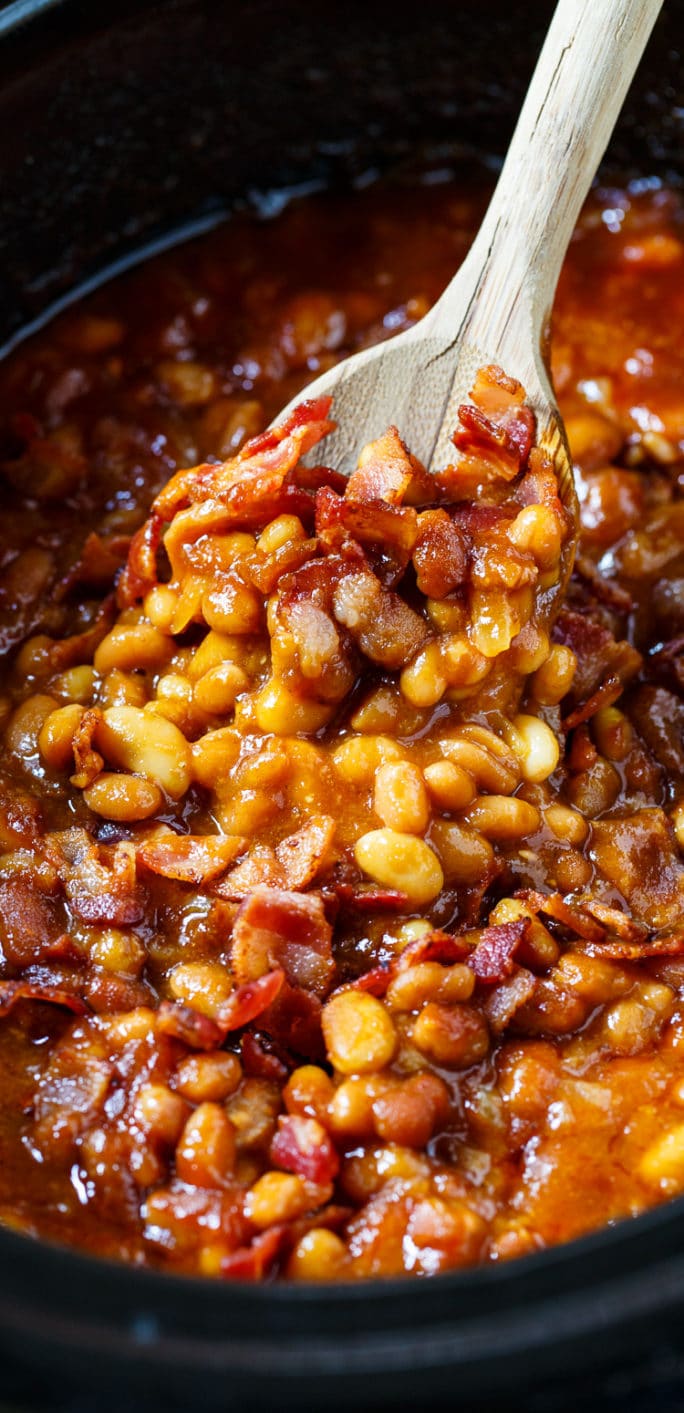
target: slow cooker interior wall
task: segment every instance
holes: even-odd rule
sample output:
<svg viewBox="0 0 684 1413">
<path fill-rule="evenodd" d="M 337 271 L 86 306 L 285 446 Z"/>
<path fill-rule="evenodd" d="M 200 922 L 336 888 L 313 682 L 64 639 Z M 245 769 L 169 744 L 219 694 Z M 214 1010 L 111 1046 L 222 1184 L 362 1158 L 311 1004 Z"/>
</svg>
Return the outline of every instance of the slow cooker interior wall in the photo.
<svg viewBox="0 0 684 1413">
<path fill-rule="evenodd" d="M 496 157 L 503 152 L 551 10 L 549 0 L 519 5 L 426 0 L 412 7 L 395 0 L 354 0 L 318 8 L 282 0 L 174 0 L 153 4 L 124 0 L 115 7 L 65 0 L 4 39 L 0 49 L 0 122 L 5 135 L 0 164 L 0 343 L 84 277 L 160 234 L 258 191 L 310 181 L 341 181 L 383 167 L 428 144 L 448 154 L 465 148 Z M 681 166 L 682 65 L 678 42 L 684 26 L 684 0 L 667 1 L 608 158 L 613 169 L 676 177 Z"/>
</svg>

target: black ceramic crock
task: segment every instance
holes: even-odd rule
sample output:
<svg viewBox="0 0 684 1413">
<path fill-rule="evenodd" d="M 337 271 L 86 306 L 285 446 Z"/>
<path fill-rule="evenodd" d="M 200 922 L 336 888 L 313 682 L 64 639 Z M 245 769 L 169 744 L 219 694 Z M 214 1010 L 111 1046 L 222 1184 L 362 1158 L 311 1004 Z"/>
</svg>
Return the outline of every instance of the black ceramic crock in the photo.
<svg viewBox="0 0 684 1413">
<path fill-rule="evenodd" d="M 304 0 L 81 0 L 17 0 L 0 8 L 0 345 L 8 343 L 81 284 L 183 228 L 198 228 L 235 204 L 279 188 L 352 182 L 427 152 L 439 166 L 474 151 L 496 160 L 505 146 L 552 7 L 498 0 L 349 0 L 334 6 L 314 6 Z M 246 1410 L 255 1407 L 471 1407 L 484 1401 L 530 1408 L 548 1388 L 570 1387 L 591 1406 L 599 1383 L 637 1361 L 678 1361 L 684 1304 L 684 1203 L 680 1201 L 566 1247 L 508 1264 L 421 1281 L 375 1282 L 354 1287 L 255 1287 L 186 1279 L 105 1263 L 0 1230 L 0 1398 L 39 1399 L 43 1406 Z M 677 182 L 684 173 L 682 62 L 684 3 L 668 0 L 603 168 L 622 177 L 657 175 Z"/>
</svg>

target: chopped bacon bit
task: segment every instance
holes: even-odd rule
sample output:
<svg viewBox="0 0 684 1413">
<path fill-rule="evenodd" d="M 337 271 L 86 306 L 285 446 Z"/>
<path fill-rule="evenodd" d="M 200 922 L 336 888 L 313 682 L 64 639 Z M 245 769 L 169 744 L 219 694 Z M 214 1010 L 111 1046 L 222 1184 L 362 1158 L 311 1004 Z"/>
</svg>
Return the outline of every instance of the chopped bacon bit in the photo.
<svg viewBox="0 0 684 1413">
<path fill-rule="evenodd" d="M 381 999 L 386 993 L 393 974 L 391 967 L 387 966 L 378 966 L 362 974 L 351 983 L 353 989 L 367 992 Z M 337 989 L 339 991 L 347 989 L 346 985 Z"/>
<path fill-rule="evenodd" d="M 260 1016 L 260 1027 L 271 1039 L 291 1053 L 314 1062 L 325 1061 L 325 1054 L 321 1026 L 322 1003 L 313 992 L 284 982 L 275 1000 Z"/>
<path fill-rule="evenodd" d="M 262 1033 L 256 1034 L 247 1030 L 241 1040 L 241 1058 L 245 1073 L 251 1076 L 268 1079 L 280 1084 L 284 1082 L 294 1065 L 293 1061 L 288 1062 L 279 1052 L 279 1048 L 270 1036 Z"/>
<path fill-rule="evenodd" d="M 117 585 L 117 602 L 121 609 L 131 606 L 144 596 L 157 582 L 157 556 L 161 540 L 164 522 L 160 515 L 152 513 L 146 522 L 133 536 L 126 563 Z"/>
<path fill-rule="evenodd" d="M 674 928 L 681 920 L 684 903 L 684 869 L 671 824 L 663 810 L 658 808 L 634 810 L 627 818 L 613 817 L 594 821 L 592 826 L 591 853 L 599 872 L 620 890 L 637 922 L 642 922 L 650 929 Z"/>
<path fill-rule="evenodd" d="M 79 557 L 56 587 L 55 598 L 58 602 L 63 599 L 76 587 L 81 584 L 101 588 L 109 586 L 127 558 L 132 544 L 130 536 L 116 535 L 103 536 L 92 531 L 85 539 Z"/>
<path fill-rule="evenodd" d="M 617 642 L 608 628 L 592 616 L 565 607 L 559 612 L 553 631 L 553 640 L 568 647 L 574 652 L 578 662 L 572 689 L 573 699 L 581 703 L 596 692 L 606 676 L 620 679 L 623 684 L 638 671 L 642 661 L 641 655 L 628 642 Z"/>
<path fill-rule="evenodd" d="M 392 426 L 380 437 L 365 448 L 360 459 L 359 465 L 349 478 L 347 494 L 349 499 L 358 502 L 371 502 L 384 501 L 387 505 L 400 506 L 411 484 L 414 473 L 419 467 L 402 441 L 396 428 Z M 424 468 L 420 468 L 425 476 Z"/>
<path fill-rule="evenodd" d="M 274 888 L 258 887 L 246 898 L 239 911 L 234 925 L 231 955 L 231 962 L 238 980 L 254 980 L 272 967 L 282 967 L 288 980 L 323 997 L 329 989 L 335 968 L 331 947 L 332 929 L 326 917 L 320 894 L 302 894 Z"/>
<path fill-rule="evenodd" d="M 103 600 L 90 627 L 79 633 L 60 640 L 50 640 L 45 649 L 45 661 L 41 668 L 41 673 L 60 673 L 73 666 L 89 662 L 99 644 L 111 628 L 115 617 L 115 603 L 113 593 Z"/>
<path fill-rule="evenodd" d="M 99 708 L 90 708 L 84 712 L 74 734 L 72 745 L 76 770 L 71 779 L 72 785 L 84 790 L 95 780 L 102 770 L 104 763 L 103 757 L 92 746 L 94 736 L 104 716 Z"/>
<path fill-rule="evenodd" d="M 132 925 L 142 920 L 145 914 L 145 894 L 136 881 L 135 846 L 125 840 L 111 847 L 96 844 L 84 830 L 73 829 L 49 836 L 49 851 L 53 856 L 72 911 L 85 922 L 110 924 L 116 926 Z"/>
<path fill-rule="evenodd" d="M 58 986 L 43 985 L 20 980 L 14 981 L 0 980 L 0 1017 L 5 1017 L 19 1001 L 29 1000 L 57 1005 L 79 1015 L 85 1014 L 88 1008 L 81 997 Z"/>
<path fill-rule="evenodd" d="M 605 929 L 581 907 L 569 903 L 558 893 L 546 895 L 532 890 L 518 890 L 515 896 L 521 899 L 534 911 L 550 917 L 567 927 L 575 934 L 590 942 L 601 942 L 605 934 Z"/>
<path fill-rule="evenodd" d="M 431 634 L 429 626 L 398 594 L 384 588 L 370 569 L 351 572 L 343 579 L 335 591 L 333 602 L 335 617 L 345 626 L 362 651 L 372 662 L 389 669 L 401 668 L 412 659 Z"/>
<path fill-rule="evenodd" d="M 509 923 L 497 924 L 484 929 L 468 961 L 478 980 L 488 984 L 500 983 L 513 972 L 515 955 L 529 932 L 530 919 L 524 918 Z"/>
<path fill-rule="evenodd" d="M 598 900 L 584 900 L 583 906 L 601 925 L 624 940 L 631 943 L 640 943 L 646 939 L 648 930 L 643 924 L 639 923 L 617 908 L 609 906 Z"/>
<path fill-rule="evenodd" d="M 340 1166 L 338 1155 L 325 1129 L 316 1119 L 297 1115 L 288 1115 L 279 1119 L 278 1131 L 271 1144 L 270 1158 L 274 1165 L 319 1185 L 325 1185 L 335 1180 Z"/>
<path fill-rule="evenodd" d="M 516 1014 L 533 996 L 537 987 L 537 978 L 523 967 L 517 967 L 514 972 L 493 989 L 486 999 L 483 1009 L 490 1027 L 496 1033 L 500 1033 L 506 1029 Z"/>
<path fill-rule="evenodd" d="M 327 871 L 333 860 L 333 847 L 336 827 L 333 817 L 322 815 L 314 815 L 295 833 L 285 838 L 276 847 L 275 853 L 284 871 L 288 889 L 303 890 L 321 873 Z"/>
<path fill-rule="evenodd" d="M 562 722 L 562 728 L 564 732 L 568 732 L 592 718 L 600 710 L 611 705 L 622 695 L 624 688 L 622 681 L 614 676 L 609 676 L 603 682 L 598 690 L 581 706 L 572 711 Z"/>
<path fill-rule="evenodd" d="M 447 965 L 470 959 L 472 954 L 472 947 L 463 935 L 451 934 L 438 930 L 433 930 L 416 939 L 405 947 L 397 958 L 395 964 L 396 970 L 401 971 L 418 963 L 432 961 Z"/>
<path fill-rule="evenodd" d="M 413 562 L 416 572 L 418 589 L 429 597 L 440 599 L 445 597 L 455 588 L 465 582 L 468 564 L 468 545 L 463 530 L 443 509 L 437 509 L 423 512 L 420 518 L 416 542 L 413 551 Z"/>
<path fill-rule="evenodd" d="M 589 954 L 612 960 L 638 962 L 647 958 L 670 957 L 684 956 L 684 929 L 664 936 L 647 936 L 638 942 L 618 937 L 608 937 L 600 945 L 588 944 L 586 949 Z"/>
<path fill-rule="evenodd" d="M 145 840 L 136 850 L 137 862 L 153 873 L 182 882 L 199 885 L 209 882 L 220 876 L 239 854 L 243 853 L 247 847 L 247 841 L 242 837 L 229 835 L 203 836 L 177 835 L 171 833 Z"/>
<path fill-rule="evenodd" d="M 348 535 L 363 544 L 382 545 L 392 550 L 399 558 L 403 567 L 407 564 L 416 541 L 417 527 L 417 512 L 411 508 L 395 506 L 380 501 L 354 501 L 348 489 L 344 498 L 337 495 L 327 487 L 322 487 L 316 494 L 316 533 L 327 546 L 337 549 Z"/>
<path fill-rule="evenodd" d="M 188 1005 L 170 1001 L 162 1001 L 155 1017 L 155 1032 L 181 1040 L 192 1049 L 213 1050 L 221 1046 L 225 1040 L 226 1028 Z"/>
<path fill-rule="evenodd" d="M 300 567 L 321 553 L 320 542 L 316 537 L 300 541 L 287 543 L 268 555 L 252 556 L 248 566 L 248 573 L 252 583 L 261 593 L 270 594 L 275 588 L 279 580 L 288 574 L 295 572 Z"/>
<path fill-rule="evenodd" d="M 290 1234 L 287 1224 L 279 1224 L 269 1228 L 254 1238 L 250 1245 L 241 1247 L 223 1259 L 221 1263 L 221 1274 L 225 1279 L 258 1281 L 265 1278 L 271 1271 L 288 1242 Z"/>
<path fill-rule="evenodd" d="M 531 409 L 523 405 L 524 392 L 520 384 L 506 376 L 500 368 L 493 365 L 479 371 L 471 393 L 472 402 L 459 407 L 459 425 L 452 439 L 463 458 L 453 473 L 456 481 L 474 487 L 489 479 L 511 480 L 524 469 L 534 441 L 535 419 Z"/>
<path fill-rule="evenodd" d="M 225 1032 L 240 1029 L 262 1014 L 273 1004 L 284 983 L 285 975 L 281 969 L 275 969 L 238 987 L 221 1007 L 217 1019 Z"/>
<path fill-rule="evenodd" d="M 409 906 L 409 896 L 397 889 L 386 889 L 370 884 L 335 883 L 334 893 L 341 905 L 354 910 L 375 913 L 384 911 L 397 912 L 405 911 Z"/>
<path fill-rule="evenodd" d="M 245 858 L 216 886 L 215 891 L 220 897 L 239 902 L 255 889 L 261 887 L 276 888 L 285 888 L 287 881 L 284 868 L 271 846 L 255 844 Z"/>
<path fill-rule="evenodd" d="M 24 967 L 47 956 L 49 949 L 62 937 L 62 930 L 55 912 L 55 905 L 45 898 L 29 875 L 14 875 L 0 882 L 0 951 L 6 962 L 15 967 Z"/>
</svg>

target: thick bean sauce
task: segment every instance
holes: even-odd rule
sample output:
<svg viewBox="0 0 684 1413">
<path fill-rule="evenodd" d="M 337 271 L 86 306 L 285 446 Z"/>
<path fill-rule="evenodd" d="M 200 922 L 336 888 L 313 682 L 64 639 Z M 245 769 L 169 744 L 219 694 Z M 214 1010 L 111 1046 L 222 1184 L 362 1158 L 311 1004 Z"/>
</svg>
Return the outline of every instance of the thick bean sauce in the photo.
<svg viewBox="0 0 684 1413">
<path fill-rule="evenodd" d="M 0 365 L 0 654 L 0 1220 L 10 1227 L 131 1261 L 226 1278 L 324 1280 L 438 1271 L 526 1254 L 638 1212 L 684 1191 L 684 221 L 681 197 L 652 183 L 592 195 L 571 244 L 554 311 L 552 368 L 577 473 L 582 531 L 572 580 L 553 624 L 542 613 L 546 591 L 562 575 L 572 532 L 513 370 L 482 369 L 455 431 L 454 464 L 429 477 L 394 428 L 365 450 L 349 483 L 326 463 L 325 434 L 336 409 L 305 401 L 290 422 L 265 435 L 270 419 L 324 367 L 420 319 L 464 256 L 485 202 L 477 184 L 387 186 L 295 202 L 270 222 L 245 216 L 132 272 L 63 314 Z"/>
</svg>

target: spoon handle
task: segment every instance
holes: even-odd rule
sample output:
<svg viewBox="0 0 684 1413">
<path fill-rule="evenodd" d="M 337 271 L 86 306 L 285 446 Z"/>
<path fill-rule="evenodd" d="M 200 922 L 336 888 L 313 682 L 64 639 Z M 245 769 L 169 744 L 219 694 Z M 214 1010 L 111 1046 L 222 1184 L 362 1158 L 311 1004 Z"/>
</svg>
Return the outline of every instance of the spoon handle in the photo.
<svg viewBox="0 0 684 1413">
<path fill-rule="evenodd" d="M 663 0 L 559 0 L 496 188 L 478 236 L 463 267 L 433 310 L 432 327 L 453 340 L 500 351 L 501 365 L 524 382 L 539 372 L 540 342 L 546 339 L 553 297 L 565 252 L 585 197 L 608 142 Z"/>
</svg>

